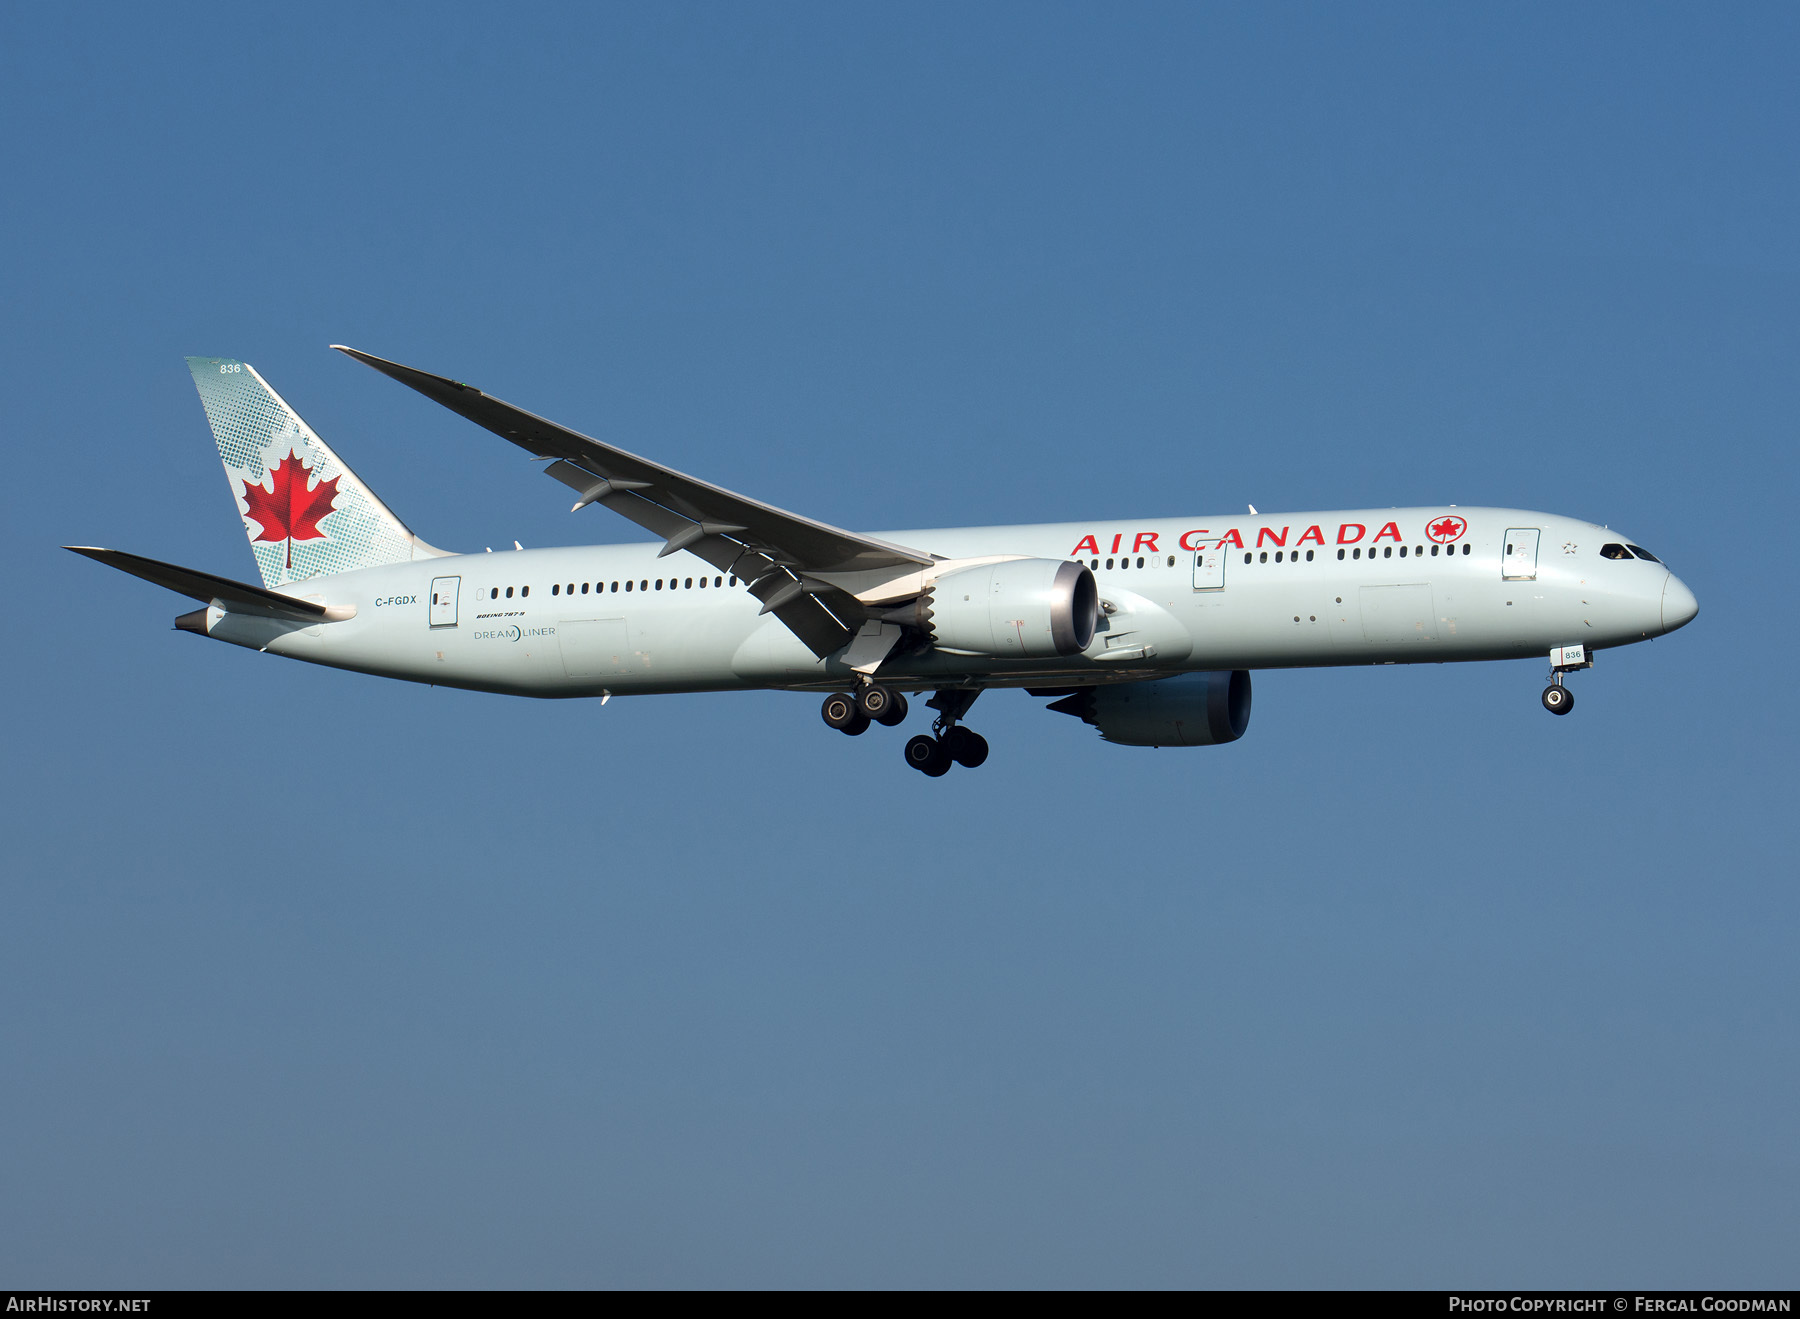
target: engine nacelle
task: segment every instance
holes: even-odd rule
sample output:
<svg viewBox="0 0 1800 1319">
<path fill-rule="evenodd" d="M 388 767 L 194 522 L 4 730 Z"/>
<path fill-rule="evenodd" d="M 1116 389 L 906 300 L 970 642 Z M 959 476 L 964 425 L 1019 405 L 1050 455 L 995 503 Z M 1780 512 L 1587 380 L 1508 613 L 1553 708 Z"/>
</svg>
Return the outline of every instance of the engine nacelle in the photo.
<svg viewBox="0 0 1800 1319">
<path fill-rule="evenodd" d="M 1251 674 L 1241 671 L 1194 673 L 1163 679 L 1086 688 L 1047 707 L 1082 718 L 1098 729 L 1107 741 L 1137 746 L 1202 746 L 1234 742 L 1247 730 L 1251 709 Z"/>
<path fill-rule="evenodd" d="M 1093 575 L 1084 564 L 1044 559 L 1018 559 L 966 568 L 940 577 L 907 611 L 906 621 L 928 633 L 936 646 L 947 650 L 1006 659 L 1043 658 L 1079 654 L 1091 645 L 1098 620 L 1098 593 Z"/>
</svg>

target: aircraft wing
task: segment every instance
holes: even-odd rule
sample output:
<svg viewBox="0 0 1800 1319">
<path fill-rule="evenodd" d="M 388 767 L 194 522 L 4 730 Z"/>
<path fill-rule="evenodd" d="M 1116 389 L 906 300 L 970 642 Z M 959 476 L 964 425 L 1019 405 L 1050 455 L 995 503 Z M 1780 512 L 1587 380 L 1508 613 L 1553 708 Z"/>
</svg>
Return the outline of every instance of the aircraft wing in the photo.
<svg viewBox="0 0 1800 1319">
<path fill-rule="evenodd" d="M 279 618 L 308 623 L 318 623 L 332 616 L 327 606 L 285 595 L 259 587 L 121 551 L 96 547 L 66 546 L 67 549 L 207 604 L 217 600 L 233 611 Z"/>
<path fill-rule="evenodd" d="M 838 528 L 743 496 L 568 429 L 491 396 L 470 385 L 388 361 L 340 344 L 333 347 L 410 387 L 538 457 L 554 459 L 546 472 L 578 493 L 575 509 L 598 501 L 665 540 L 663 555 L 686 550 L 745 581 L 755 596 L 821 658 L 849 642 L 868 615 L 853 596 L 810 575 L 926 566 L 936 561 L 933 555 Z"/>
</svg>

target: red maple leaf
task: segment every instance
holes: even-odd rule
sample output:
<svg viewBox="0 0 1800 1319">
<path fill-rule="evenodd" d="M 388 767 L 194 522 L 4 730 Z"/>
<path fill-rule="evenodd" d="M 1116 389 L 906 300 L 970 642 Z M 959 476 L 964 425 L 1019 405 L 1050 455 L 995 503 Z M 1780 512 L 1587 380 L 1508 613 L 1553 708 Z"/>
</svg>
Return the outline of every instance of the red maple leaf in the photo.
<svg viewBox="0 0 1800 1319">
<path fill-rule="evenodd" d="M 1452 540 L 1461 534 L 1464 525 L 1461 519 L 1452 516 L 1430 526 L 1428 530 L 1432 539 L 1442 541 Z"/>
<path fill-rule="evenodd" d="M 292 451 L 270 473 L 273 490 L 266 490 L 262 484 L 245 481 L 243 496 L 248 506 L 245 516 L 258 524 L 260 529 L 253 542 L 287 542 L 287 565 L 292 567 L 292 541 L 325 538 L 318 524 L 334 507 L 339 476 L 308 488 L 307 479 L 313 471 L 302 463 Z"/>
</svg>

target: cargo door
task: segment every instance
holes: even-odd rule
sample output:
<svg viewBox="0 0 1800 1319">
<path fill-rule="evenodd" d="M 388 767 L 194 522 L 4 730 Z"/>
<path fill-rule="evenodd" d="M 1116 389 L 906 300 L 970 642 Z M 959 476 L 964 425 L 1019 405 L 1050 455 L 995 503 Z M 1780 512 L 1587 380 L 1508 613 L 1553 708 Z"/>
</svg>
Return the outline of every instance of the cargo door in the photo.
<svg viewBox="0 0 1800 1319">
<path fill-rule="evenodd" d="M 1537 557 L 1541 530 L 1536 528 L 1513 528 L 1506 531 L 1502 564 L 1502 575 L 1504 580 L 1534 580 L 1537 575 Z"/>
<path fill-rule="evenodd" d="M 611 677 L 628 673 L 630 655 L 627 623 L 623 618 L 608 619 L 563 619 L 558 622 L 557 635 L 565 674 L 572 679 L 594 679 Z"/>
<path fill-rule="evenodd" d="M 1360 587 L 1359 599 L 1364 637 L 1369 642 L 1383 647 L 1437 641 L 1438 635 L 1432 588 L 1428 583 Z"/>
<path fill-rule="evenodd" d="M 460 576 L 434 578 L 431 585 L 431 597 L 429 609 L 429 626 L 433 628 L 457 626 Z"/>
</svg>

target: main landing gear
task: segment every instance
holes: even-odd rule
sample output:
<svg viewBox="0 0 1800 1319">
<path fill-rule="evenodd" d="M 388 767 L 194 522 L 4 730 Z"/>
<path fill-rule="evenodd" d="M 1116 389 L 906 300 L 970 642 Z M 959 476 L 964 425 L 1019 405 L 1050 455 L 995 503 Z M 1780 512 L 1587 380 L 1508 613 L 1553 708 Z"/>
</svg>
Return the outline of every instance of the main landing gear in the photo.
<svg viewBox="0 0 1800 1319">
<path fill-rule="evenodd" d="M 1558 716 L 1568 714 L 1574 707 L 1573 693 L 1564 686 L 1564 675 L 1592 667 L 1592 653 L 1584 645 L 1554 648 L 1550 653 L 1551 665 L 1550 685 L 1545 688 L 1541 696 L 1541 701 L 1545 709 Z"/>
<path fill-rule="evenodd" d="M 939 777 L 947 773 L 953 763 L 969 768 L 979 767 L 988 758 L 989 746 L 985 738 L 957 724 L 948 728 L 940 735 L 921 734 L 909 739 L 903 751 L 908 764 L 931 777 Z"/>
<path fill-rule="evenodd" d="M 971 769 L 984 764 L 990 751 L 986 738 L 962 726 L 959 721 L 979 695 L 979 690 L 948 689 L 937 692 L 927 704 L 940 712 L 933 724 L 933 733 L 914 736 L 905 744 L 904 757 L 908 764 L 931 777 L 942 777 L 955 763 Z M 906 719 L 909 707 L 904 695 L 874 684 L 867 684 L 854 693 L 833 693 L 825 698 L 820 712 L 825 723 L 849 735 L 861 735 L 873 722 L 895 727 Z"/>
<path fill-rule="evenodd" d="M 980 689 L 946 689 L 937 692 L 927 704 L 940 712 L 933 724 L 933 734 L 920 734 L 909 740 L 904 749 L 905 762 L 931 777 L 942 777 L 954 763 L 969 768 L 979 767 L 988 758 L 989 746 L 985 738 L 962 726 L 959 722 L 980 694 Z"/>
<path fill-rule="evenodd" d="M 873 722 L 886 726 L 896 726 L 904 721 L 908 713 L 908 704 L 904 695 L 870 683 L 854 694 L 834 693 L 826 697 L 821 710 L 821 716 L 826 724 L 849 735 L 861 735 Z"/>
</svg>

